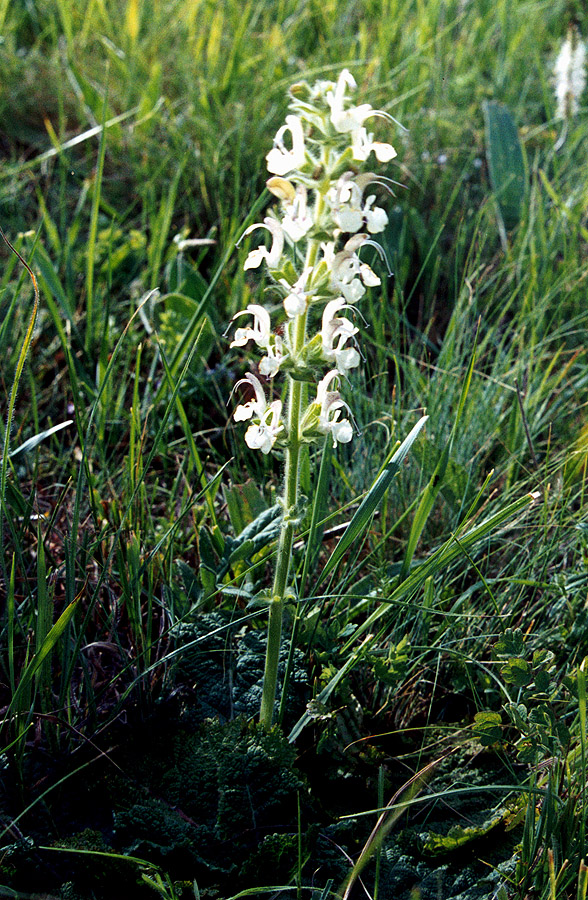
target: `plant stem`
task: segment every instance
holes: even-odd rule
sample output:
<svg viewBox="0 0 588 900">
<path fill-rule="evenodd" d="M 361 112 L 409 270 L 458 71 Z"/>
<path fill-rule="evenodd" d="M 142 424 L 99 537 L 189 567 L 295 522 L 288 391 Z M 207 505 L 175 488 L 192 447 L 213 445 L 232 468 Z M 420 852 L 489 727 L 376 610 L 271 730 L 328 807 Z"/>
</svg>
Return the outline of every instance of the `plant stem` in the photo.
<svg viewBox="0 0 588 900">
<path fill-rule="evenodd" d="M 295 514 L 299 491 L 299 468 L 300 450 L 299 427 L 303 384 L 289 376 L 288 392 L 289 396 L 288 417 L 288 427 L 289 441 L 286 451 L 285 470 L 285 484 L 283 500 L 284 518 L 278 546 L 273 588 L 269 611 L 268 635 L 260 716 L 260 722 L 267 729 L 271 728 L 276 690 L 285 592 L 287 587 L 294 533 Z M 303 341 L 306 324 L 306 315 L 297 317 L 297 332 L 302 331 Z"/>
<path fill-rule="evenodd" d="M 303 386 L 301 381 L 288 376 L 288 442 L 285 453 L 285 480 L 283 500 L 283 524 L 278 545 L 272 595 L 269 608 L 268 634 L 260 714 L 260 722 L 268 731 L 272 725 L 276 691 L 285 594 L 287 589 L 299 494 L 300 460 L 300 428 Z M 307 310 L 294 319 L 293 349 L 295 357 L 302 352 L 306 338 L 307 315 Z M 315 265 L 319 247 L 319 241 L 309 240 L 307 247 L 305 266 L 311 268 Z M 318 224 L 324 203 L 324 198 L 317 193 L 314 219 Z"/>
</svg>

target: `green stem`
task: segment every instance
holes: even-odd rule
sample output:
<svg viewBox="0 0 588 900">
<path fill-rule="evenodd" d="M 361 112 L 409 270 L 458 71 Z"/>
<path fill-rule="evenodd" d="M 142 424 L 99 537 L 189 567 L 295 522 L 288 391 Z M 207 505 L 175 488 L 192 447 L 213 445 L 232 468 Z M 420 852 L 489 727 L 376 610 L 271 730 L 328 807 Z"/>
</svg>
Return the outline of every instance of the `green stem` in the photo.
<svg viewBox="0 0 588 900">
<path fill-rule="evenodd" d="M 299 381 L 289 378 L 289 386 L 288 427 L 289 441 L 286 451 L 285 472 L 285 484 L 283 500 L 284 518 L 278 546 L 272 595 L 269 612 L 268 635 L 260 716 L 260 722 L 268 730 L 272 724 L 276 691 L 285 593 L 288 585 L 288 579 L 294 534 L 294 523 L 299 491 L 299 472 L 300 450 L 299 428 L 303 384 Z M 296 329 L 305 332 L 306 316 L 299 316 Z"/>
<path fill-rule="evenodd" d="M 260 722 L 268 731 L 272 725 L 276 693 L 284 605 L 290 566 L 299 493 L 300 467 L 300 425 L 302 409 L 303 383 L 288 376 L 288 442 L 285 453 L 285 480 L 283 500 L 284 519 L 278 545 L 272 595 L 269 610 L 268 633 L 260 715 Z M 297 317 L 294 323 L 293 351 L 295 356 L 301 353 L 306 341 L 307 311 Z M 312 268 L 316 262 L 320 242 L 310 240 L 307 247 L 305 266 Z M 324 204 L 324 198 L 318 193 L 313 219 L 318 223 Z"/>
</svg>

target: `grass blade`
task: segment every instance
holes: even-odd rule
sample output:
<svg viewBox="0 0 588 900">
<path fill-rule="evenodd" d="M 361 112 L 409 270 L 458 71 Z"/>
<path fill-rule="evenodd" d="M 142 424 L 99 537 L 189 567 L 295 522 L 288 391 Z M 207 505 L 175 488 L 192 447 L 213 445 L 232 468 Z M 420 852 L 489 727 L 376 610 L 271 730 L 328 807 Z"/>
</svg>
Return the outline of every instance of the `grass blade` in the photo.
<svg viewBox="0 0 588 900">
<path fill-rule="evenodd" d="M 429 417 L 423 416 L 395 452 L 364 498 L 323 569 L 315 586 L 315 591 L 339 563 L 345 553 L 354 541 L 363 533 L 373 514 L 396 474 L 397 474 L 412 445 L 417 438 Z"/>
</svg>

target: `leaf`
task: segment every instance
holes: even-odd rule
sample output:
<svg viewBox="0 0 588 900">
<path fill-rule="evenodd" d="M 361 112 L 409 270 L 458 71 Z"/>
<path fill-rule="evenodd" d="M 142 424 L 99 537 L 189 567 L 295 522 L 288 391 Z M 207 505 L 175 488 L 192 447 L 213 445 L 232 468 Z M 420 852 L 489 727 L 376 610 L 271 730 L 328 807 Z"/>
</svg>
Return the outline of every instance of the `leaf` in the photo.
<svg viewBox="0 0 588 900">
<path fill-rule="evenodd" d="M 474 732 L 483 746 L 489 746 L 501 740 L 502 736 L 502 719 L 500 713 L 491 711 L 479 711 L 474 718 Z"/>
<path fill-rule="evenodd" d="M 524 649 L 524 643 L 521 630 L 507 628 L 499 641 L 495 644 L 493 649 L 496 656 L 518 657 L 523 655 Z"/>
<path fill-rule="evenodd" d="M 544 694 L 548 694 L 551 681 L 550 677 L 547 671 L 541 668 L 535 672 L 534 677 L 535 687 L 537 691 Z"/>
<path fill-rule="evenodd" d="M 510 717 L 516 727 L 520 730 L 524 730 L 527 726 L 528 711 L 526 706 L 522 703 L 517 704 L 513 702 L 505 705 L 505 710 Z"/>
<path fill-rule="evenodd" d="M 263 495 L 253 481 L 249 480 L 243 484 L 222 488 L 234 534 L 238 534 L 258 516 L 262 514 L 268 507 Z"/>
<path fill-rule="evenodd" d="M 533 679 L 530 665 L 526 660 L 519 658 L 511 658 L 501 669 L 501 674 L 505 682 L 509 684 L 513 684 L 516 688 L 522 688 L 528 686 Z"/>
<path fill-rule="evenodd" d="M 503 821 L 508 813 L 507 809 L 501 807 L 493 812 L 482 824 L 465 827 L 458 825 L 453 826 L 445 836 L 431 831 L 424 842 L 423 850 L 427 853 L 434 855 L 444 854 L 463 847 L 473 841 L 486 836 L 494 828 Z"/>
<path fill-rule="evenodd" d="M 412 429 L 409 434 L 395 452 L 389 462 L 370 488 L 343 534 L 321 573 L 315 587 L 315 591 L 337 565 L 350 546 L 365 530 L 372 516 L 413 445 L 429 417 L 424 415 Z"/>
<path fill-rule="evenodd" d="M 563 721 L 558 721 L 555 725 L 555 732 L 558 739 L 560 743 L 563 747 L 567 749 L 570 745 L 571 739 L 571 735 L 569 730 Z"/>
<path fill-rule="evenodd" d="M 209 529 L 206 525 L 202 525 L 199 529 L 198 534 L 198 547 L 200 566 L 210 572 L 216 573 L 218 566 L 218 562 L 211 534 Z"/>
<path fill-rule="evenodd" d="M 184 591 L 188 597 L 193 602 L 199 602 L 202 595 L 196 575 L 192 568 L 182 561 L 177 559 L 175 563 L 179 571 Z"/>
<path fill-rule="evenodd" d="M 544 648 L 540 650 L 536 650 L 533 654 L 533 667 L 545 667 L 546 670 L 551 667 L 554 661 L 554 652 Z"/>
<path fill-rule="evenodd" d="M 41 645 L 30 661 L 25 667 L 11 701 L 8 713 L 17 705 L 17 700 L 29 687 L 35 675 L 54 648 L 68 625 L 74 613 L 81 595 L 79 596 L 67 606 L 44 639 Z"/>
<path fill-rule="evenodd" d="M 526 175 L 523 153 L 516 125 L 508 108 L 493 101 L 486 101 L 483 106 L 486 131 L 486 146 L 491 184 L 497 201 L 502 222 L 507 231 L 512 230 L 520 223 L 526 191 Z"/>
<path fill-rule="evenodd" d="M 466 494 L 469 481 L 469 475 L 465 467 L 450 458 L 447 465 L 444 479 L 440 487 L 440 491 L 443 497 L 453 510 L 459 510 L 463 503 L 463 499 Z M 415 449 L 415 456 L 425 476 L 430 477 L 434 472 L 443 451 L 425 436 Z"/>
<path fill-rule="evenodd" d="M 40 443 L 48 437 L 73 423 L 73 420 L 68 420 L 43 431 L 35 435 L 30 438 L 17 448 L 12 450 L 9 454 L 10 459 L 22 453 L 26 453 L 33 449 Z M 0 457 L 1 462 L 2 457 Z"/>
<path fill-rule="evenodd" d="M 455 419 L 451 433 L 441 454 L 429 481 L 421 495 L 418 506 L 413 519 L 400 574 L 400 581 L 404 580 L 408 574 L 420 537 L 433 508 L 437 496 L 445 481 L 447 471 L 454 440 L 457 434 L 460 421 L 464 409 L 472 378 L 477 346 L 477 330 L 470 361 L 463 383 Z"/>
</svg>

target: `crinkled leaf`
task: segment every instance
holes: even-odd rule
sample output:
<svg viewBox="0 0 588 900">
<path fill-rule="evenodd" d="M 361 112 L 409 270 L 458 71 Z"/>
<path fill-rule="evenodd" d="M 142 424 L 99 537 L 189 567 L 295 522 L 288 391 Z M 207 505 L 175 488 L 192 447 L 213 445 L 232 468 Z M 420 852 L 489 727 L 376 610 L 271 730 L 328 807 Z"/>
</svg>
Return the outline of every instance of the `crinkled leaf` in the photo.
<svg viewBox="0 0 588 900">
<path fill-rule="evenodd" d="M 483 746 L 489 746 L 502 739 L 502 719 L 500 713 L 491 711 L 479 711 L 474 718 L 474 732 L 480 742 Z"/>
<path fill-rule="evenodd" d="M 527 686 L 532 682 L 533 678 L 530 665 L 526 660 L 519 658 L 511 658 L 501 669 L 501 674 L 505 682 L 509 684 L 513 684 L 516 688 L 523 688 Z"/>
<path fill-rule="evenodd" d="M 535 687 L 537 691 L 543 693 L 548 694 L 551 682 L 550 676 L 546 670 L 541 668 L 534 673 L 534 677 Z"/>
<path fill-rule="evenodd" d="M 508 813 L 507 809 L 501 807 L 496 810 L 481 824 L 464 827 L 460 825 L 453 826 L 446 835 L 430 832 L 425 840 L 423 848 L 426 853 L 434 855 L 444 854 L 461 848 L 475 840 L 484 837 L 493 829 L 504 820 Z"/>
<path fill-rule="evenodd" d="M 496 656 L 521 657 L 524 651 L 524 643 L 522 633 L 520 629 L 513 629 L 507 628 L 502 636 L 496 643 L 493 648 Z"/>
</svg>

